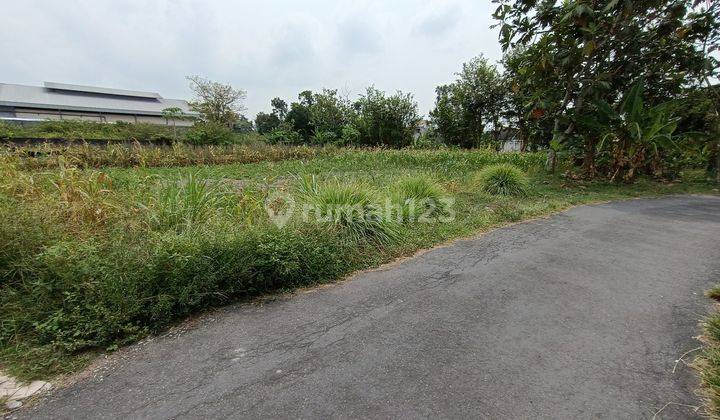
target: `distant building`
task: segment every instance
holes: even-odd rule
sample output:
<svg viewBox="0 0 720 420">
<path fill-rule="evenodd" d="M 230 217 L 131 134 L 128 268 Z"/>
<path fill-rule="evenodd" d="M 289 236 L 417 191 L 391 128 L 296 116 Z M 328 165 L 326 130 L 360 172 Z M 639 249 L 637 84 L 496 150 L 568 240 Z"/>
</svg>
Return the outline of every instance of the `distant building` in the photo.
<svg viewBox="0 0 720 420">
<path fill-rule="evenodd" d="M 119 121 L 135 123 L 148 123 L 166 125 L 188 126 L 193 123 L 183 118 L 174 121 L 163 117 L 163 110 L 169 108 L 179 108 L 187 117 L 197 117 L 198 113 L 191 111 L 186 100 L 164 98 L 157 93 L 74 85 L 49 82 L 44 82 L 43 87 L 0 83 L 0 120 L 24 122 L 51 120 L 79 120 L 111 123 Z"/>
</svg>

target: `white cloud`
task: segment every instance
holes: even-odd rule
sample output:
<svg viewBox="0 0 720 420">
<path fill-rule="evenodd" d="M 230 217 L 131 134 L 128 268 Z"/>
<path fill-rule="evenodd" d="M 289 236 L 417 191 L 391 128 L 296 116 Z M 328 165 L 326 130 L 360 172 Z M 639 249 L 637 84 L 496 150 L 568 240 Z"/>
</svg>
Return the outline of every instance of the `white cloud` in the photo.
<svg viewBox="0 0 720 420">
<path fill-rule="evenodd" d="M 269 100 L 276 95 L 292 100 L 303 89 L 339 88 L 355 95 L 371 84 L 388 91 L 402 90 L 414 93 L 424 114 L 432 107 L 435 86 L 451 80 L 463 61 L 481 53 L 494 60 L 500 57 L 496 31 L 490 29 L 492 3 L 469 0 L 417 2 L 406 0 L 392 2 L 369 0 L 330 1 L 312 0 L 302 2 L 270 0 L 264 2 L 219 0 L 128 0 L 122 1 L 100 0 L 37 0 L 4 3 L 0 23 L 6 36 L 0 38 L 0 49 L 4 55 L 0 82 L 38 84 L 44 80 L 157 91 L 168 97 L 186 97 L 190 94 L 184 76 L 194 73 L 248 90 L 248 107 L 250 115 L 269 107 Z"/>
</svg>

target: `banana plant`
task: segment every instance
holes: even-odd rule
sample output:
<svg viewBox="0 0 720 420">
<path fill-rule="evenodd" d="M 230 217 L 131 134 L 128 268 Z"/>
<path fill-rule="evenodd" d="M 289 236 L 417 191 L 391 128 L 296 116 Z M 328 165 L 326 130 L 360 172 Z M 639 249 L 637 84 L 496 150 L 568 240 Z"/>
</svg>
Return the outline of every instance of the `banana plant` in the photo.
<svg viewBox="0 0 720 420">
<path fill-rule="evenodd" d="M 640 80 L 624 95 L 619 105 L 615 108 L 605 101 L 594 101 L 600 117 L 598 122 L 605 126 L 608 131 L 603 137 L 599 147 L 600 151 L 609 144 L 612 158 L 610 177 L 612 181 L 621 180 L 628 182 L 632 182 L 641 170 L 647 169 L 657 176 L 662 173 L 662 152 L 676 146 L 672 137 L 677 127 L 678 120 L 665 112 L 660 106 L 650 107 L 645 106 L 642 97 L 644 81 Z"/>
</svg>

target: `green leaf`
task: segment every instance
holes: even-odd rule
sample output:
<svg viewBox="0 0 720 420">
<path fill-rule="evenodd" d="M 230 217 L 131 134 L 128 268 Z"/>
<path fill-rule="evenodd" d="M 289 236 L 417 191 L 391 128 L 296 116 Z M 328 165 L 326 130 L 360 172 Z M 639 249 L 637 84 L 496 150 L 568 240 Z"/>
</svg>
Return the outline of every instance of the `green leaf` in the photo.
<svg viewBox="0 0 720 420">
<path fill-rule="evenodd" d="M 619 0 L 611 0 L 605 7 L 603 10 L 603 12 L 607 12 L 615 8 L 616 6 L 619 2 Z"/>
</svg>

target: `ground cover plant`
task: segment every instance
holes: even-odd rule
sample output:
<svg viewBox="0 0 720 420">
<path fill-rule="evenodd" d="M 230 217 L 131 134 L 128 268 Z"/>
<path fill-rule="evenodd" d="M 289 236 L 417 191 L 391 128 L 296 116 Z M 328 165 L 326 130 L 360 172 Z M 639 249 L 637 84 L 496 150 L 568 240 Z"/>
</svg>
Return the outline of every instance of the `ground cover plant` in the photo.
<svg viewBox="0 0 720 420">
<path fill-rule="evenodd" d="M 332 147 L 290 147 L 279 145 L 269 145 L 262 143 L 223 145 L 197 146 L 179 143 L 164 147 L 151 146 L 135 143 L 131 145 L 113 144 L 101 146 L 84 143 L 76 145 L 54 145 L 46 143 L 34 146 L 16 147 L 0 147 L 0 158 L 13 161 L 16 168 L 30 170 L 51 169 L 66 165 L 83 168 L 128 167 L 164 167 L 242 163 L 250 163 L 264 161 L 277 161 L 289 159 L 307 159 L 336 153 L 339 149 Z"/>
<path fill-rule="evenodd" d="M 711 418 L 720 418 L 720 311 L 718 305 L 720 301 L 720 286 L 716 286 L 705 293 L 707 297 L 715 301 L 716 303 L 711 314 L 706 317 L 701 323 L 703 333 L 700 338 L 703 343 L 700 353 L 695 359 L 692 366 L 698 371 L 701 384 L 701 394 L 704 398 L 704 409 L 706 415 Z"/>
<path fill-rule="evenodd" d="M 0 271 L 0 368 L 26 380 L 77 370 L 95 351 L 111 350 L 163 329 L 186 316 L 204 309 L 278 290 L 289 290 L 335 280 L 355 270 L 375 266 L 426 247 L 516 221 L 545 215 L 575 204 L 648 195 L 713 191 L 714 185 L 704 181 L 660 183 L 641 177 L 631 186 L 547 174 L 543 169 L 545 153 L 497 153 L 485 150 L 370 150 L 336 149 L 331 153 L 310 152 L 296 155 L 294 159 L 259 159 L 253 163 L 232 163 L 220 165 L 146 165 L 99 168 L 95 165 L 73 166 L 70 152 L 58 154 L 51 165 L 31 165 L 32 158 L 9 154 L 0 159 Z M 493 195 L 478 187 L 476 180 L 484 168 L 508 164 L 528 178 L 524 196 Z"/>
</svg>

